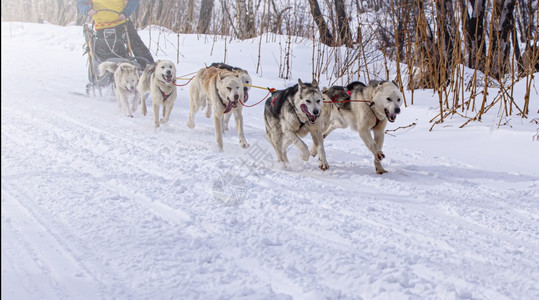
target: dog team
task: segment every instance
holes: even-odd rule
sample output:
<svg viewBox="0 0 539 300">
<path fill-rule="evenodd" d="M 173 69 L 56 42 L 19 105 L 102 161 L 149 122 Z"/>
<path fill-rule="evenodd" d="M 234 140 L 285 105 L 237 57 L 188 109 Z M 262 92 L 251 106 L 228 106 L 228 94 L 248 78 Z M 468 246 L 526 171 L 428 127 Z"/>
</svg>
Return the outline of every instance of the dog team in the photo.
<svg viewBox="0 0 539 300">
<path fill-rule="evenodd" d="M 334 86 L 320 90 L 316 79 L 309 83 L 304 83 L 298 78 L 298 83 L 285 89 L 273 91 L 265 103 L 264 118 L 267 138 L 275 150 L 278 161 L 287 164 L 288 160 L 286 150 L 292 143 L 300 150 L 303 161 L 318 156 L 319 168 L 324 171 L 329 168 L 324 147 L 324 139 L 335 129 L 348 127 L 357 132 L 366 146 L 373 153 L 375 170 L 379 174 L 387 173 L 380 162 L 386 157 L 382 150 L 387 122 L 394 122 L 402 104 L 402 95 L 398 86 L 394 81 L 372 81 L 367 85 L 357 81 L 344 86 Z M 213 115 L 216 141 L 219 149 L 223 150 L 223 132 L 228 129 L 229 118 L 234 115 L 240 146 L 246 149 L 249 145 L 244 135 L 242 109 L 249 96 L 249 91 L 252 81 L 247 71 L 221 63 L 215 63 L 198 71 L 189 86 L 190 109 L 187 125 L 190 129 L 195 127 L 195 114 L 200 110 L 205 109 L 205 116 L 209 119 Z M 132 117 L 140 101 L 142 115 L 147 114 L 146 94 L 150 94 L 153 110 L 153 122 L 156 129 L 162 124 L 168 122 L 177 94 L 175 64 L 169 60 L 160 60 L 145 67 L 140 76 L 137 67 L 129 62 L 104 62 L 99 65 L 100 77 L 109 72 L 113 74 L 113 86 L 117 101 L 126 116 Z M 303 139 L 309 132 L 312 138 L 313 144 L 310 152 Z M 158 118 L 162 106 L 162 119 Z"/>
</svg>

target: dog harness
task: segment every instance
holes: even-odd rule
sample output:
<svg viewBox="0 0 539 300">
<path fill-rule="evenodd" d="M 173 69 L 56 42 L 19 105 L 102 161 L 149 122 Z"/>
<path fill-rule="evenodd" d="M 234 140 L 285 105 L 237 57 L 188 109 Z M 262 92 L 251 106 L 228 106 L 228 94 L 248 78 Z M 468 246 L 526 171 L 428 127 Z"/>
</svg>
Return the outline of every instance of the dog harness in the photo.
<svg viewBox="0 0 539 300">
<path fill-rule="evenodd" d="M 159 90 L 163 97 L 163 101 L 165 101 L 171 96 L 172 92 L 168 94 L 167 94 L 160 89 Z"/>
<path fill-rule="evenodd" d="M 374 111 L 373 107 L 375 103 L 373 102 L 375 101 L 372 101 L 368 104 L 372 111 L 376 119 L 376 123 L 375 124 L 371 129 L 376 127 L 381 121 L 377 116 L 375 112 Z"/>
<path fill-rule="evenodd" d="M 332 102 L 336 102 L 336 100 L 341 94 L 345 92 L 345 91 L 343 91 L 341 92 L 331 99 Z M 348 94 L 348 96 L 351 96 L 351 91 L 347 90 L 346 90 L 346 94 Z"/>
<path fill-rule="evenodd" d="M 288 101 L 291 106 L 292 107 L 297 119 L 300 124 L 300 128 L 304 126 L 305 124 L 305 122 L 301 122 L 301 121 L 297 112 L 296 108 L 293 103 L 289 100 Z"/>
<path fill-rule="evenodd" d="M 344 91 L 344 90 L 342 91 L 332 98 L 331 97 L 331 102 L 337 107 L 338 111 L 340 111 L 342 107 L 343 108 L 346 103 L 351 103 L 348 101 L 349 102 L 345 101 L 350 99 L 349 98 L 351 95 L 351 91 L 349 90 Z M 336 101 L 337 98 L 344 93 L 345 93 L 349 96 L 343 101 Z"/>
</svg>

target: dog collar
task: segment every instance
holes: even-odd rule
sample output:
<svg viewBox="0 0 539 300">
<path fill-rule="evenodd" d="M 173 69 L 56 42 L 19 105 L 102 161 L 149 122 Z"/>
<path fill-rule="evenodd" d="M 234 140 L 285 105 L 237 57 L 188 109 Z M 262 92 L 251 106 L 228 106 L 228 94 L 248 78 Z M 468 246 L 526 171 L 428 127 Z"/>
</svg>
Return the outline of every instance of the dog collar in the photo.
<svg viewBox="0 0 539 300">
<path fill-rule="evenodd" d="M 216 91 L 219 99 L 221 103 L 225 108 L 226 110 L 227 104 L 225 102 L 224 103 L 219 93 L 219 90 Z"/>
</svg>

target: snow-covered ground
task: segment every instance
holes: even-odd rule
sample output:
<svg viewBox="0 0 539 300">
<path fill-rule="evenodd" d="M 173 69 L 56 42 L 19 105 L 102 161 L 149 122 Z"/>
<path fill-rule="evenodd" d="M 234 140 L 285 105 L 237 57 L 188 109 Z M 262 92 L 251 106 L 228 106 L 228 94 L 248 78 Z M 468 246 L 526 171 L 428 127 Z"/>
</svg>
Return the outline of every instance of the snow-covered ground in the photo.
<svg viewBox="0 0 539 300">
<path fill-rule="evenodd" d="M 224 152 L 217 151 L 212 120 L 198 113 L 194 130 L 187 128 L 188 87 L 180 88 L 170 122 L 154 132 L 151 116 L 124 117 L 112 97 L 89 98 L 71 93 L 82 92 L 87 81 L 86 56 L 82 56 L 82 27 L 2 22 L 1 129 L 1 299 L 475 299 L 539 299 L 539 142 L 533 140 L 539 127 L 529 121 L 538 117 L 539 97 L 533 90 L 529 120 L 514 116 L 505 119 L 498 130 L 498 109 L 493 109 L 482 120 L 459 128 L 466 119 L 455 117 L 429 131 L 431 119 L 438 113 L 437 98 L 431 91 L 416 91 L 413 106 L 406 107 L 388 129 L 416 125 L 388 133 L 384 147 L 386 175 L 375 175 L 372 156 L 354 131 L 337 130 L 325 140 L 330 170 L 321 172 L 315 159 L 303 162 L 294 146 L 289 149 L 290 165 L 285 168 L 276 163 L 272 146 L 264 139 L 263 105 L 244 109 L 246 137 L 251 146 L 247 151 L 239 146 L 233 121 L 224 141 Z M 294 84 L 297 80 L 310 81 L 311 45 L 294 45 L 293 78 L 286 82 L 278 78 L 279 43 L 262 43 L 261 72 L 257 76 L 258 40 L 226 42 L 227 63 L 248 69 L 256 85 L 281 88 Z M 223 61 L 225 42 L 208 37 L 180 36 L 180 58 L 177 75 L 189 74 L 212 62 Z M 156 57 L 176 60 L 176 35 L 159 34 L 151 31 L 153 53 L 158 35 L 162 40 Z M 266 91 L 252 88 L 249 102 L 253 103 L 266 95 Z M 515 90 L 517 103 L 522 103 L 522 84 Z M 148 42 L 150 33 L 145 29 L 140 35 Z"/>
</svg>

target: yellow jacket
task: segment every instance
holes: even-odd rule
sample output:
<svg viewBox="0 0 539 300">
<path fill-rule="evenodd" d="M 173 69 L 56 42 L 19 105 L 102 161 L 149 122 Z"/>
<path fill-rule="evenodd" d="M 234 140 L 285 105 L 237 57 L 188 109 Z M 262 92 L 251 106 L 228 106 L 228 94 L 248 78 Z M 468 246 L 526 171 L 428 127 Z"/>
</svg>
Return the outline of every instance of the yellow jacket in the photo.
<svg viewBox="0 0 539 300">
<path fill-rule="evenodd" d="M 107 28 L 111 28 L 121 24 L 125 23 L 125 20 L 119 20 L 119 14 L 123 12 L 125 7 L 127 3 L 127 0 L 93 0 L 93 9 L 98 12 L 93 16 L 94 24 L 96 30 Z M 107 10 L 113 10 L 111 11 L 106 11 Z M 99 11 L 103 9 L 104 11 Z"/>
</svg>

